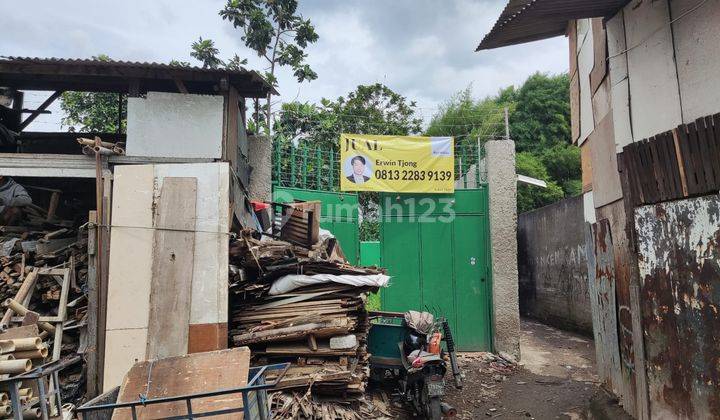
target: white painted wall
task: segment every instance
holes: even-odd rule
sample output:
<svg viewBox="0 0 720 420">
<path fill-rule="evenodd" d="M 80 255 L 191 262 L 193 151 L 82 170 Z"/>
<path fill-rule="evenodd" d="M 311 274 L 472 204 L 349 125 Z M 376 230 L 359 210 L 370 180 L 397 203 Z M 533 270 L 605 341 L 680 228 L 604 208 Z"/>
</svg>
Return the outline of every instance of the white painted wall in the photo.
<svg viewBox="0 0 720 420">
<path fill-rule="evenodd" d="M 148 92 L 145 98 L 128 98 L 127 140 L 126 155 L 132 156 L 199 158 L 209 158 L 220 159 L 222 154 L 223 96 L 214 95 L 198 95 L 157 92 Z"/>
<path fill-rule="evenodd" d="M 717 89 L 720 85 L 720 0 L 710 0 L 697 10 L 687 15 L 673 24 L 674 43 L 677 60 L 677 70 L 682 101 L 683 122 L 688 123 L 702 117 L 720 112 L 720 94 Z M 698 4 L 698 0 L 672 0 L 671 5 L 672 17 L 678 17 Z"/>
</svg>

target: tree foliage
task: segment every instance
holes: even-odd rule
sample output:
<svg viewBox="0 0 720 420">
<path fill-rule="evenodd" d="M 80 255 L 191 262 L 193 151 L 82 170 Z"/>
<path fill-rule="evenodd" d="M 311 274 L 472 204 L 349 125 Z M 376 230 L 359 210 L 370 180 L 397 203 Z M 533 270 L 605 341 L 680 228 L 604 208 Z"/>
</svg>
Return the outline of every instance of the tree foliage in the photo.
<svg viewBox="0 0 720 420">
<path fill-rule="evenodd" d="M 455 95 L 447 102 L 440 107 L 440 111 L 432 118 L 425 134 L 429 136 L 453 136 L 461 142 L 465 140 L 474 142 L 479 138 L 483 141 L 503 135 L 504 131 L 504 103 L 497 102 L 497 98 L 487 98 L 477 101 L 473 100 L 470 86 Z"/>
<path fill-rule="evenodd" d="M 553 76 L 537 73 L 528 78 L 525 82 L 511 97 L 516 106 L 510 117 L 510 130 L 518 151 L 524 151 L 541 152 L 558 144 L 570 144 L 571 140 L 570 122 L 569 81 L 567 74 Z"/>
<path fill-rule="evenodd" d="M 520 184 L 518 191 L 518 210 L 524 212 L 549 204 L 562 198 L 581 194 L 580 148 L 570 144 L 569 83 L 567 75 L 550 76 L 538 73 L 528 78 L 519 88 L 512 86 L 501 89 L 497 95 L 478 100 L 473 100 L 469 88 L 453 96 L 432 119 L 425 135 L 436 136 L 455 136 L 458 143 L 475 142 L 504 137 L 504 108 L 508 107 L 511 138 L 515 141 L 517 152 L 517 173 L 546 181 L 549 186 L 545 189 L 535 186 Z"/>
<path fill-rule="evenodd" d="M 66 114 L 61 120 L 61 125 L 72 132 L 98 132 L 113 133 L 118 132 L 119 110 L 119 100 L 123 101 L 122 112 L 120 119 L 120 132 L 125 132 L 126 124 L 126 108 L 127 98 L 121 98 L 115 93 L 81 92 L 69 91 L 63 93 L 60 98 L 60 108 Z M 107 55 L 101 54 L 92 59 L 103 61 L 111 61 Z"/>
<path fill-rule="evenodd" d="M 309 19 L 305 19 L 297 13 L 298 0 L 228 0 L 225 6 L 220 12 L 221 17 L 243 31 L 242 39 L 246 46 L 254 51 L 268 62 L 268 70 L 265 75 L 267 80 L 274 85 L 278 83 L 275 75 L 276 67 L 289 66 L 298 82 L 316 80 L 317 74 L 306 62 L 307 55 L 304 50 L 319 39 L 314 27 Z M 269 131 L 271 123 L 271 102 L 269 94 L 265 108 L 266 125 Z"/>
<path fill-rule="evenodd" d="M 346 96 L 339 97 L 335 100 L 322 99 L 319 105 L 295 102 L 285 103 L 275 124 L 276 136 L 286 140 L 299 139 L 312 146 L 319 146 L 325 149 L 338 150 L 339 133 L 402 135 L 420 133 L 422 120 L 416 115 L 416 104 L 382 84 L 378 83 L 371 85 L 360 85 Z"/>
<path fill-rule="evenodd" d="M 523 213 L 546 205 L 561 200 L 564 196 L 563 189 L 554 181 L 550 177 L 545 166 L 537 156 L 530 152 L 518 152 L 516 155 L 516 167 L 517 173 L 546 181 L 548 188 L 540 188 L 536 186 L 518 183 L 517 200 L 518 213 Z"/>
<path fill-rule="evenodd" d="M 215 46 L 213 40 L 200 38 L 191 44 L 191 51 L 190 55 L 203 63 L 203 68 L 216 69 L 224 65 L 223 61 L 218 57 L 219 51 Z"/>
</svg>

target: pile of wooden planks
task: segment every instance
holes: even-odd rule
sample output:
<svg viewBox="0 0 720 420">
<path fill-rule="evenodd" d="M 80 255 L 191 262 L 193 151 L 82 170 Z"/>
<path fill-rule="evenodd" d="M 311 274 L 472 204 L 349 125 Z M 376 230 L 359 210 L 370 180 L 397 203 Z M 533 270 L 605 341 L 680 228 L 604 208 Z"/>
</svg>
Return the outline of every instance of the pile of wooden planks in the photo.
<svg viewBox="0 0 720 420">
<path fill-rule="evenodd" d="M 88 233 L 85 227 L 73 227 L 72 221 L 37 219 L 30 217 L 28 223 L 22 226 L 0 226 L 0 302 L 2 306 L 0 326 L 0 359 L 8 359 L 19 366 L 18 360 L 28 360 L 30 368 L 34 368 L 67 355 L 84 351 L 87 310 L 88 252 Z M 64 401 L 75 402 L 82 398 L 85 386 L 84 369 L 79 365 L 73 368 L 60 372 L 60 388 Z M 2 346 L 5 341 L 41 339 L 40 348 L 5 352 Z M 19 372 L 3 372 L 0 366 L 0 373 L 12 375 Z"/>
<path fill-rule="evenodd" d="M 332 237 L 323 240 L 309 249 L 279 240 L 259 239 L 245 231 L 231 247 L 232 280 L 230 338 L 234 346 L 250 346 L 253 354 L 253 363 L 257 365 L 282 362 L 292 362 L 291 368 L 279 384 L 278 389 L 304 391 L 310 388 L 313 394 L 361 397 L 365 393 L 369 372 L 367 346 L 367 337 L 370 326 L 365 306 L 367 295 L 373 288 L 330 283 L 303 287 L 284 294 L 270 296 L 268 292 L 273 282 L 286 274 L 347 274 L 362 275 L 379 274 L 377 270 L 354 267 L 333 259 L 328 251 Z"/>
</svg>

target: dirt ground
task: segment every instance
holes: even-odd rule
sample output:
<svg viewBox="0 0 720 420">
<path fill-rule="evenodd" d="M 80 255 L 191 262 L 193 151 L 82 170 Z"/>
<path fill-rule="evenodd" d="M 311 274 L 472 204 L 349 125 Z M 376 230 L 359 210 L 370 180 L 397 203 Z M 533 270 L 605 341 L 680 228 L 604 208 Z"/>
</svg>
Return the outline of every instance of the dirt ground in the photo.
<svg viewBox="0 0 720 420">
<path fill-rule="evenodd" d="M 599 387 L 595 369 L 595 351 L 592 339 L 559 330 L 534 321 L 522 320 L 521 361 L 519 365 L 512 364 L 499 357 L 486 353 L 463 353 L 459 355 L 459 362 L 465 376 L 465 386 L 461 391 L 454 388 L 450 377 L 446 378 L 448 384 L 444 400 L 457 409 L 457 418 L 466 419 L 498 418 L 503 419 L 630 419 L 610 396 Z"/>
</svg>

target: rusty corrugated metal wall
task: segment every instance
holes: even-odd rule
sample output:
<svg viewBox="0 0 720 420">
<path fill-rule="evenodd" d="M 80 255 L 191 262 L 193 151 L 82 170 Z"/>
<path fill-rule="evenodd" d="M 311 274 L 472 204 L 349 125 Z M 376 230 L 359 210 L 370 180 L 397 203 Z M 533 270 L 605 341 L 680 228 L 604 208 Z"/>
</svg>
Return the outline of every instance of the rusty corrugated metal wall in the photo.
<svg viewBox="0 0 720 420">
<path fill-rule="evenodd" d="M 720 248 L 720 197 L 712 195 L 639 207 L 635 211 L 635 218 L 641 287 L 640 294 L 647 366 L 647 377 L 651 414 L 653 418 L 676 418 L 695 419 L 720 418 Z"/>
</svg>

